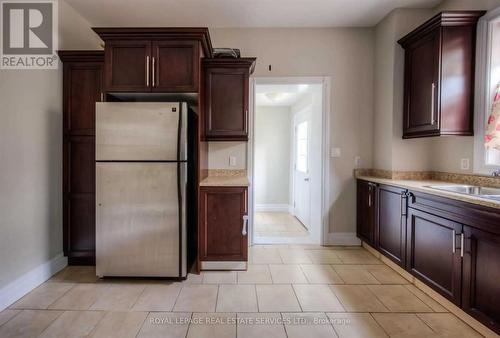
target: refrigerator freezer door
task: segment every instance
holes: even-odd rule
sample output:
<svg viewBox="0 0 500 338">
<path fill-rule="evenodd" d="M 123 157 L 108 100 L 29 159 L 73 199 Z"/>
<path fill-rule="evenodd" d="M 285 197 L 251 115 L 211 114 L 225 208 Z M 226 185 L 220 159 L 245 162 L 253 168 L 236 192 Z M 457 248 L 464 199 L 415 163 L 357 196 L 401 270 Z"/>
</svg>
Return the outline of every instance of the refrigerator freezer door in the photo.
<svg viewBox="0 0 500 338">
<path fill-rule="evenodd" d="M 183 160 L 186 138 L 183 134 L 187 133 L 184 123 L 187 109 L 186 104 L 178 103 L 130 102 L 98 102 L 96 106 L 96 161 L 170 161 Z"/>
<path fill-rule="evenodd" d="M 160 277 L 179 277 L 180 272 L 179 267 L 181 257 L 180 252 L 180 216 L 178 186 L 178 163 L 122 163 L 102 162 L 96 164 L 96 272 L 98 276 L 137 276 Z"/>
</svg>

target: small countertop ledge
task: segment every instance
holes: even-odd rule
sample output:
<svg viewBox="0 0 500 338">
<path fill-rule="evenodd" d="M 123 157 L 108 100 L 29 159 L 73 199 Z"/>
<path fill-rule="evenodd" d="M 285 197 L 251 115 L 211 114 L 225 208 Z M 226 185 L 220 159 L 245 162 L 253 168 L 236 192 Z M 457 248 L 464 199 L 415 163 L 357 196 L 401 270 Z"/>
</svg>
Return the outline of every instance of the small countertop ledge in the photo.
<svg viewBox="0 0 500 338">
<path fill-rule="evenodd" d="M 427 187 L 431 185 L 463 185 L 461 184 L 448 182 L 435 180 L 408 180 L 392 179 L 361 175 L 356 177 L 358 179 L 376 183 L 388 185 L 430 194 L 462 201 L 474 204 L 500 209 L 500 202 L 476 196 L 462 194 L 439 190 Z"/>
<path fill-rule="evenodd" d="M 200 186 L 225 187 L 249 187 L 249 182 L 246 171 L 242 170 L 209 170 L 209 175 L 199 183 Z"/>
</svg>

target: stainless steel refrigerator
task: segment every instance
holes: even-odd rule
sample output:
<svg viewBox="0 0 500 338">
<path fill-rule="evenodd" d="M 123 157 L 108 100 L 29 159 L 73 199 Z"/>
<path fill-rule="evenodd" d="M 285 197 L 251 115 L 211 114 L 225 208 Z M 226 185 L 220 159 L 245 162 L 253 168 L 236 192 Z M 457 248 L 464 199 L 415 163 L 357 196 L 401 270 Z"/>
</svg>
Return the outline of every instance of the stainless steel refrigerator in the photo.
<svg viewBox="0 0 500 338">
<path fill-rule="evenodd" d="M 185 277 L 187 272 L 186 212 L 188 142 L 188 133 L 187 129 L 188 109 L 186 103 L 121 102 L 108 102 L 96 104 L 96 274 L 100 277 L 109 276 L 168 277 Z"/>
</svg>

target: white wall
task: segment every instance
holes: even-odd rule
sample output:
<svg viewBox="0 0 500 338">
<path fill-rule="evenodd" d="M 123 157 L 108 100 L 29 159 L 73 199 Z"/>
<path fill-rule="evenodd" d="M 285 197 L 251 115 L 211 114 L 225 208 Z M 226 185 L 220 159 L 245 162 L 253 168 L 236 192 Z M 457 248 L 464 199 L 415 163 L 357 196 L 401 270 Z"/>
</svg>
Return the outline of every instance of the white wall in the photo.
<svg viewBox="0 0 500 338">
<path fill-rule="evenodd" d="M 254 185 L 255 203 L 258 205 L 273 205 L 271 204 L 289 205 L 290 196 L 291 146 L 291 131 L 292 131 L 290 107 L 286 106 L 257 106 L 255 111 L 254 140 L 254 152 L 255 160 Z"/>
<path fill-rule="evenodd" d="M 62 253 L 62 67 L 57 70 L 0 70 L 0 161 L 1 165 L 0 184 L 0 289 L 17 278 Z M 96 48 L 94 35 L 89 29 L 89 25 L 70 7 L 60 0 L 59 5 L 59 49 L 74 48 Z"/>
<path fill-rule="evenodd" d="M 366 166 L 372 166 L 373 117 L 373 30 L 368 28 L 271 29 L 260 28 L 256 29 L 210 29 L 213 46 L 240 48 L 243 56 L 257 56 L 257 62 L 254 77 L 332 76 L 330 122 L 331 134 L 330 145 L 342 148 L 342 158 L 330 160 L 330 232 L 341 233 L 355 233 L 355 184 L 352 173 L 354 166 L 354 158 L 359 155 Z M 272 65 L 272 71 L 268 71 L 268 65 Z"/>
</svg>

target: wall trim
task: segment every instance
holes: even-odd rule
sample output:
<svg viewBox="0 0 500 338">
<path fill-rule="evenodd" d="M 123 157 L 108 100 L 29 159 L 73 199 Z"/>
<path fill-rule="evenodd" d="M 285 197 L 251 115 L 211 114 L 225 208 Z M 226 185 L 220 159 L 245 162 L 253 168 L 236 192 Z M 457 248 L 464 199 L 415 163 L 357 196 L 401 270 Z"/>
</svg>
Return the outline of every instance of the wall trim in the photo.
<svg viewBox="0 0 500 338">
<path fill-rule="evenodd" d="M 287 204 L 255 204 L 255 212 L 286 212 L 291 213 L 293 210 L 292 206 L 291 206 Z"/>
<path fill-rule="evenodd" d="M 329 233 L 327 237 L 325 237 L 325 241 L 324 245 L 329 245 L 350 246 L 360 246 L 361 242 L 359 238 L 357 237 L 356 233 L 346 232 L 342 232 L 344 233 Z"/>
<path fill-rule="evenodd" d="M 21 276 L 0 289 L 0 312 L 6 308 L 47 280 L 55 274 L 67 266 L 67 258 L 61 252 L 60 254 L 48 261 L 42 264 Z"/>
</svg>

